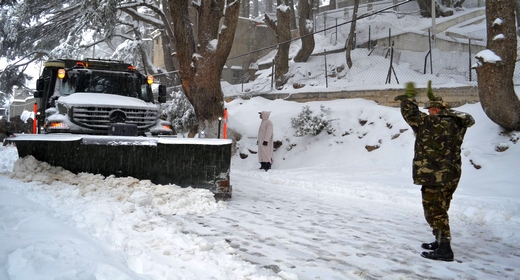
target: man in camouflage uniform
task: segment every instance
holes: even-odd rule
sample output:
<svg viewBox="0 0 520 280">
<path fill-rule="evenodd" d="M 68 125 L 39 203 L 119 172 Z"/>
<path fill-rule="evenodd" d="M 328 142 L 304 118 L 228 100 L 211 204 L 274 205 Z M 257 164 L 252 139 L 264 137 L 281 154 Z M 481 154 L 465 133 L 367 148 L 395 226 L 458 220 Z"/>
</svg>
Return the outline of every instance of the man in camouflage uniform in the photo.
<svg viewBox="0 0 520 280">
<path fill-rule="evenodd" d="M 425 107 L 429 111 L 429 115 L 419 110 L 417 102 L 414 97 L 417 93 L 412 82 L 408 84 L 404 95 L 397 96 L 395 100 L 400 100 L 401 113 L 406 122 L 410 125 L 416 136 L 413 163 L 413 176 L 414 184 L 421 185 L 422 201 L 425 219 L 433 230 L 435 241 L 431 243 L 423 243 L 422 248 L 434 251 L 422 252 L 421 256 L 430 259 L 446 261 L 453 261 L 454 258 L 450 243 L 451 237 L 448 213 L 452 196 L 456 189 L 461 175 L 461 145 L 467 129 L 475 123 L 471 115 L 449 109 L 449 105 L 434 96 L 431 87 L 431 81 L 428 81 L 428 97 L 430 101 L 426 102 Z"/>
</svg>

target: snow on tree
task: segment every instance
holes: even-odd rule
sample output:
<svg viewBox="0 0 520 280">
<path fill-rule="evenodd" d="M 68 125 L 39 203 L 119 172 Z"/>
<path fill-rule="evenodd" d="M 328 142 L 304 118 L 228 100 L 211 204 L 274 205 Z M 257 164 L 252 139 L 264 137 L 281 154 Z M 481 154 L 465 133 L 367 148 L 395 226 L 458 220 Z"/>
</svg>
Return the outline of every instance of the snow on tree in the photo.
<svg viewBox="0 0 520 280">
<path fill-rule="evenodd" d="M 480 52 L 476 55 L 478 61 L 474 67 L 477 70 L 479 98 L 483 109 L 486 114 L 493 122 L 508 130 L 520 130 L 520 101 L 515 91 L 514 87 L 513 78 L 517 54 L 517 42 L 518 38 L 516 32 L 515 1 L 491 0 L 487 0 L 486 7 L 487 49 Z"/>
<path fill-rule="evenodd" d="M 190 135 L 192 138 L 200 130 L 204 130 L 207 137 L 217 137 L 218 118 L 222 117 L 224 101 L 220 80 L 221 74 L 232 46 L 240 9 L 240 0 L 231 1 L 219 0 L 202 0 L 195 2 L 180 0 L 169 0 L 169 7 L 170 16 L 173 22 L 173 28 L 175 36 L 176 54 L 179 65 L 179 71 L 183 89 L 188 99 L 193 106 L 199 123 L 192 127 Z M 194 16 L 190 17 L 190 8 L 196 11 Z M 196 21 L 196 26 L 192 20 Z"/>
<path fill-rule="evenodd" d="M 12 86 L 25 83 L 23 74 L 27 64 L 46 59 L 65 58 L 79 59 L 90 57 L 109 59 L 121 59 L 134 64 L 137 68 L 146 72 L 158 71 L 151 63 L 150 41 L 148 35 L 153 29 L 165 29 L 165 23 L 166 17 L 157 2 L 149 1 L 142 1 L 92 0 L 88 1 L 78 0 L 61 1 L 53 0 L 34 0 L 32 1 L 4 1 L 0 9 L 0 57 L 6 58 L 8 62 L 7 68 L 1 70 L 2 87 L 1 91 L 6 96 L 12 94 Z M 15 83 L 12 78 L 18 76 L 22 79 Z"/>
</svg>

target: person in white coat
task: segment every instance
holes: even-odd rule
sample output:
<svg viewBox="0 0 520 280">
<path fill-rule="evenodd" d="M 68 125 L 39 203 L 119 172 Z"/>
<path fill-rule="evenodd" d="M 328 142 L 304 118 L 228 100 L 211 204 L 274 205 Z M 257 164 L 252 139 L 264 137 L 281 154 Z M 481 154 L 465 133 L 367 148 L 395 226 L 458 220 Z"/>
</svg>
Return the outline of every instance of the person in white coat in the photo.
<svg viewBox="0 0 520 280">
<path fill-rule="evenodd" d="M 258 135 L 258 159 L 261 165 L 260 169 L 267 171 L 270 169 L 273 162 L 273 125 L 269 118 L 271 111 L 262 111 L 258 112 L 259 116 L 262 121 L 259 128 Z"/>
</svg>

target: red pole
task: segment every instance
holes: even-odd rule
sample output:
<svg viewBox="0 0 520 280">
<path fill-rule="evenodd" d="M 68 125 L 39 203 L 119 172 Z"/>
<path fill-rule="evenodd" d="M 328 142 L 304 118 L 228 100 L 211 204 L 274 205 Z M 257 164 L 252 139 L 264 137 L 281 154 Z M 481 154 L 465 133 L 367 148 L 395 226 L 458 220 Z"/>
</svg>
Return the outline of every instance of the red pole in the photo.
<svg viewBox="0 0 520 280">
<path fill-rule="evenodd" d="M 225 108 L 224 111 L 224 115 L 223 119 L 224 117 L 223 132 L 223 139 L 226 139 L 227 129 L 227 121 L 228 115 L 227 108 Z"/>
<path fill-rule="evenodd" d="M 37 111 L 38 107 L 36 101 L 33 107 L 34 107 L 33 127 L 33 134 L 37 134 L 37 119 L 36 121 Z"/>
</svg>

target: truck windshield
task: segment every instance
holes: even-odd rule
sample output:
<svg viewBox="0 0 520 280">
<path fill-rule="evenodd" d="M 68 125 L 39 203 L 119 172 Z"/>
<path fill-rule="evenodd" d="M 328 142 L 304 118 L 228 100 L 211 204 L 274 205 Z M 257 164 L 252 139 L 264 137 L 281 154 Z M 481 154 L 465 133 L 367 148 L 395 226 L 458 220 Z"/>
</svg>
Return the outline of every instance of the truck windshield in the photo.
<svg viewBox="0 0 520 280">
<path fill-rule="evenodd" d="M 64 79 L 60 79 L 56 82 L 55 95 L 65 96 L 79 92 L 102 93 L 119 95 L 137 98 L 141 99 L 147 102 L 152 102 L 153 99 L 151 91 L 145 79 L 134 73 L 100 71 L 84 70 L 69 70 Z"/>
</svg>

